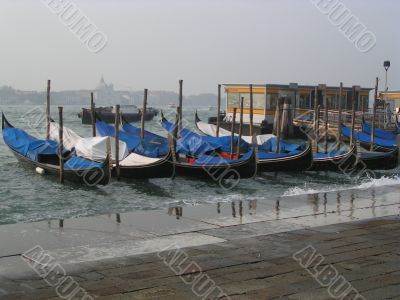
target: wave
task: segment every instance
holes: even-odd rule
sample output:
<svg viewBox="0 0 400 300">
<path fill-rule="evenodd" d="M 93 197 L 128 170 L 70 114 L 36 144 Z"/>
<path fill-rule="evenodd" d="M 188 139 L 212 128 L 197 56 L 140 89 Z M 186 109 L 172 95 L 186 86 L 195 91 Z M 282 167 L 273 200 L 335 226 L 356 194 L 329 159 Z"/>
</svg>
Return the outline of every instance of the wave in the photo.
<svg viewBox="0 0 400 300">
<path fill-rule="evenodd" d="M 283 196 L 287 196 L 288 197 L 301 195 L 322 193 L 333 192 L 348 190 L 357 190 L 370 189 L 368 188 L 387 186 L 400 185 L 400 175 L 395 175 L 393 176 L 383 176 L 377 179 L 367 179 L 356 185 L 338 185 L 330 186 L 323 188 L 309 187 L 307 183 L 302 187 L 293 187 L 284 192 Z"/>
</svg>

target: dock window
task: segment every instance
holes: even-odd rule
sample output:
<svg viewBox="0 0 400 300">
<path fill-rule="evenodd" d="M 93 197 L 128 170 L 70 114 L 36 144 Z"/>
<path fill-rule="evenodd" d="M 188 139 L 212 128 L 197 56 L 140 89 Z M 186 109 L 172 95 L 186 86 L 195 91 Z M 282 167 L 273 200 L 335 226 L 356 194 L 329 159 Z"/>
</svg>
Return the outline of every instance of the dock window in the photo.
<svg viewBox="0 0 400 300">
<path fill-rule="evenodd" d="M 276 106 L 278 101 L 278 97 L 279 97 L 277 93 L 272 94 L 268 95 L 270 96 L 270 108 L 271 110 L 275 110 L 276 108 Z"/>
<path fill-rule="evenodd" d="M 231 108 L 240 108 L 240 100 L 243 96 L 244 100 L 244 108 L 250 108 L 250 93 L 228 93 L 228 107 Z M 265 94 L 253 93 L 253 108 L 256 109 L 264 109 L 265 107 Z"/>
<path fill-rule="evenodd" d="M 307 108 L 311 107 L 311 102 L 310 93 L 304 94 L 305 93 L 301 93 L 299 97 L 299 103 L 297 104 L 298 108 Z"/>
<path fill-rule="evenodd" d="M 233 108 L 235 107 L 240 108 L 239 93 L 234 93 L 228 92 L 227 95 L 227 104 L 228 108 Z"/>
</svg>

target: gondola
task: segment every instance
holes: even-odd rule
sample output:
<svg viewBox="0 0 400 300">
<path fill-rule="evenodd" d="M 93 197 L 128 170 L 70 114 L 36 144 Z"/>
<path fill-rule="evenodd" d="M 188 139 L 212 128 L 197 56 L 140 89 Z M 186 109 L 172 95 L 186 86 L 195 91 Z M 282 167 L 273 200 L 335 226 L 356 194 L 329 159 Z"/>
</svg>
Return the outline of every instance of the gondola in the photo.
<svg viewBox="0 0 400 300">
<path fill-rule="evenodd" d="M 302 148 L 304 149 L 297 150 L 293 150 L 289 152 L 285 153 L 278 153 L 270 152 L 258 151 L 257 155 L 258 159 L 258 171 L 263 172 L 276 172 L 281 171 L 285 172 L 294 171 L 303 171 L 307 170 L 311 167 L 313 163 L 313 159 L 312 150 L 310 145 L 307 145 Z"/>
<path fill-rule="evenodd" d="M 47 174 L 55 176 L 59 176 L 60 172 L 58 150 L 59 148 L 58 143 L 52 140 L 40 140 L 31 136 L 22 129 L 14 128 L 2 113 L 2 129 L 4 142 L 10 149 L 18 161 L 34 169 L 42 174 Z M 64 179 L 67 181 L 84 184 L 91 186 L 98 185 L 106 185 L 110 182 L 109 160 L 108 156 L 103 163 L 94 162 L 77 156 L 72 152 L 67 151 L 62 154 L 65 158 L 64 165 Z"/>
<path fill-rule="evenodd" d="M 202 178 L 210 178 L 214 180 L 219 180 L 229 178 L 250 178 L 254 176 L 257 171 L 256 156 L 255 151 L 251 149 L 244 154 L 240 158 L 232 159 L 228 158 L 215 151 L 220 145 L 211 144 L 207 145 L 207 141 L 203 144 L 196 141 L 192 140 L 188 142 L 193 145 L 197 143 L 196 150 L 189 153 L 181 152 L 184 147 L 180 141 L 177 142 L 178 147 L 174 148 L 175 158 L 174 162 L 176 174 L 186 176 Z M 162 144 L 168 143 L 168 139 L 147 131 L 145 133 L 145 138 L 150 142 Z M 140 129 L 135 127 L 127 122 L 126 120 L 123 120 L 123 129 L 126 133 L 137 137 L 140 133 Z M 162 114 L 162 122 L 167 122 L 167 121 Z M 172 134 L 171 129 L 168 133 Z"/>
<path fill-rule="evenodd" d="M 167 154 L 159 158 L 149 157 L 136 153 L 129 153 L 128 146 L 125 142 L 120 140 L 119 143 L 119 154 L 120 160 L 119 162 L 120 178 L 133 179 L 140 179 L 159 178 L 172 177 L 174 174 L 171 151 L 167 151 Z M 75 148 L 75 151 L 84 157 L 98 160 L 102 160 L 105 156 L 104 149 L 105 140 L 109 137 L 95 137 L 83 138 L 78 135 L 68 128 L 64 127 L 64 133 L 67 135 L 69 143 L 64 146 L 67 148 Z M 116 177 L 116 170 L 115 159 L 112 166 L 112 175 Z M 109 125 L 102 125 L 110 128 L 106 129 L 100 128 L 100 133 L 111 128 L 114 129 Z M 115 140 L 112 141 L 112 152 L 114 157 Z M 58 127 L 51 131 L 51 134 L 58 131 Z M 52 138 L 57 140 L 57 135 Z"/>
<path fill-rule="evenodd" d="M 355 144 L 348 150 L 337 150 L 331 151 L 327 153 L 317 153 L 313 154 L 313 162 L 312 166 L 307 171 L 340 171 L 347 170 L 353 168 L 357 158 L 357 150 Z"/>
<path fill-rule="evenodd" d="M 270 134 L 266 135 L 257 135 L 258 153 L 257 152 L 258 163 L 258 172 L 299 171 L 304 171 L 310 168 L 313 162 L 312 150 L 310 145 L 296 145 L 287 143 L 282 141 L 279 153 L 274 153 L 276 136 Z M 208 124 L 201 121 L 196 110 L 195 117 L 195 123 L 198 130 L 206 135 L 215 137 L 216 133 L 216 126 L 212 124 Z M 220 133 L 223 136 L 231 136 L 231 132 L 221 128 Z M 251 143 L 251 137 L 243 137 L 247 143 Z"/>
<path fill-rule="evenodd" d="M 375 152 L 369 151 L 363 152 L 359 152 L 358 157 L 356 164 L 356 169 L 383 170 L 388 170 L 396 168 L 398 165 L 398 148 L 395 149 L 388 152 Z"/>
<path fill-rule="evenodd" d="M 257 166 L 255 152 L 252 148 L 251 150 L 238 159 L 228 159 L 224 157 L 220 157 L 217 155 L 208 155 L 204 154 L 197 157 L 198 158 L 193 158 L 183 155 L 178 154 L 175 163 L 176 174 L 192 177 L 214 179 L 212 180 L 218 181 L 225 179 L 237 179 L 254 177 L 257 171 Z"/>
<path fill-rule="evenodd" d="M 397 144 L 396 140 L 392 140 L 383 139 L 378 137 L 374 137 L 374 143 L 373 147 L 374 151 L 383 152 L 389 152 L 397 148 Z M 357 141 L 359 141 L 361 146 L 366 149 L 370 149 L 371 147 L 371 134 L 369 134 L 355 130 L 353 132 L 353 139 Z M 343 140 L 348 141 L 350 140 L 351 131 L 352 130 L 344 125 L 341 126 L 341 131 L 343 138 Z"/>
</svg>

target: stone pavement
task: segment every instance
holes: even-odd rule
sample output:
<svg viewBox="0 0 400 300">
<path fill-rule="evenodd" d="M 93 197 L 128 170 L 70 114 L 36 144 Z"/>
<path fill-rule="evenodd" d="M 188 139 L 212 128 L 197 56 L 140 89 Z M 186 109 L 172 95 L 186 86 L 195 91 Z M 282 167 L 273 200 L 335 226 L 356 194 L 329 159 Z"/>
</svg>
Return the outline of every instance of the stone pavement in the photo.
<svg viewBox="0 0 400 300">
<path fill-rule="evenodd" d="M 68 296 L 78 287 L 75 299 L 171 299 L 211 299 L 220 296 L 224 299 L 400 299 L 400 222 L 397 190 L 385 188 L 389 193 L 375 192 L 372 207 L 367 197 L 353 197 L 351 205 L 343 204 L 348 197 L 341 196 L 342 205 L 339 210 L 334 194 L 311 196 L 326 200 L 316 208 L 313 204 L 311 213 L 301 204 L 301 198 L 290 205 L 283 200 L 279 205 L 279 217 L 276 209 L 258 209 L 256 214 L 253 207 L 229 204 L 218 206 L 218 218 L 204 207 L 196 208 L 202 213 L 197 215 L 190 209 L 168 211 L 166 220 L 157 211 L 148 213 L 157 219 L 145 226 L 147 213 L 120 216 L 116 226 L 105 217 L 65 220 L 63 229 L 57 228 L 50 222 L 46 231 L 44 223 L 0 226 L 0 299 L 60 299 L 60 295 Z M 39 256 L 28 252 L 29 261 L 21 260 L 21 254 L 36 244 L 43 245 L 49 257 L 54 258 L 62 270 L 56 268 L 55 263 L 46 268 Z M 29 264 L 42 272 L 43 279 L 30 268 Z M 229 207 L 235 217 L 224 215 Z M 178 227 L 172 220 L 182 222 Z M 21 232 L 25 234 L 22 238 L 17 238 Z M 102 230 L 97 229 L 100 223 Z"/>
<path fill-rule="evenodd" d="M 193 284 L 186 284 L 183 279 L 205 273 L 213 282 L 210 287 L 220 288 L 231 299 L 334 299 L 328 293 L 328 288 L 322 286 L 293 258 L 293 254 L 311 244 L 324 258 L 319 268 L 331 265 L 366 299 L 400 299 L 400 217 L 393 216 L 291 231 L 277 234 L 248 237 L 248 231 L 244 230 L 229 236 L 225 242 L 181 249 L 189 257 L 179 265 L 182 270 L 193 261 L 201 268 L 194 274 L 190 274 L 191 268 L 178 275 L 156 254 L 146 254 L 93 262 L 81 263 L 78 269 L 69 273 L 90 295 L 99 299 L 202 299 L 192 292 Z M 37 276 L 10 279 L 2 278 L 0 288 L 12 288 L 15 292 L 0 297 L 2 299 L 59 299 L 55 289 Z M 216 230 L 204 230 L 202 234 L 214 234 Z M 344 299 L 356 299 L 354 289 L 353 293 Z M 220 236 L 225 229 L 218 229 Z M 204 293 L 209 287 L 204 290 L 198 290 Z"/>
</svg>

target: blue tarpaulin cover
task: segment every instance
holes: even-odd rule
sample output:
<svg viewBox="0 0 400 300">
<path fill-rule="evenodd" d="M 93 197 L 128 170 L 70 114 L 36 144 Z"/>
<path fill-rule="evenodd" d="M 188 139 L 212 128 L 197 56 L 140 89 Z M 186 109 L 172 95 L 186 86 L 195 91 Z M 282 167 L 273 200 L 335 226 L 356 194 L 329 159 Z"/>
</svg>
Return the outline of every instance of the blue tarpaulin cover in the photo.
<svg viewBox="0 0 400 300">
<path fill-rule="evenodd" d="M 249 159 L 253 152 L 253 150 L 251 150 L 246 153 L 239 158 L 240 159 L 232 160 L 228 159 L 217 156 L 207 155 L 202 155 L 196 160 L 194 164 L 197 165 L 207 166 L 208 165 L 212 166 L 219 165 L 224 165 L 232 163 L 236 163 L 241 161 L 245 161 Z"/>
<path fill-rule="evenodd" d="M 294 151 L 280 153 L 270 152 L 265 152 L 261 151 L 257 153 L 258 160 L 259 159 L 263 160 L 268 159 L 274 159 L 279 158 L 288 157 L 299 154 L 303 151 L 297 150 L 292 150 Z"/>
<path fill-rule="evenodd" d="M 202 136 L 184 128 L 182 130 L 182 139 L 178 140 L 177 147 L 178 152 L 193 156 L 200 155 L 213 151 L 230 152 L 231 136 L 217 137 Z M 280 142 L 280 153 L 275 153 L 276 138 L 271 138 L 263 144 L 258 146 L 259 151 L 257 155 L 259 159 L 273 159 L 292 156 L 301 153 L 303 146 L 298 144 L 292 144 L 282 140 Z M 174 128 L 174 124 L 164 120 L 162 123 L 163 127 L 170 132 L 172 132 Z M 250 145 L 242 139 L 241 144 L 241 153 L 250 151 Z M 234 140 L 234 144 L 236 147 L 239 137 L 235 135 Z M 215 161 L 222 161 L 222 158 L 216 157 Z M 207 159 L 205 155 L 203 159 Z"/>
<path fill-rule="evenodd" d="M 387 140 L 376 137 L 375 139 L 374 137 L 374 144 L 380 146 L 388 148 L 395 148 L 397 147 L 396 140 Z M 354 130 L 353 134 L 353 138 L 362 142 L 369 144 L 371 143 L 371 135 L 363 132 L 359 132 L 355 130 Z M 348 138 L 350 138 L 351 133 L 351 129 L 347 127 L 343 126 L 342 126 L 341 130 L 342 134 Z"/>
<path fill-rule="evenodd" d="M 334 150 L 327 153 L 317 153 L 313 154 L 313 158 L 316 159 L 333 158 L 337 156 L 343 155 L 344 154 L 348 152 L 349 151 L 343 150 Z"/>
<path fill-rule="evenodd" d="M 22 155 L 34 161 L 38 161 L 38 155 L 58 155 L 58 143 L 52 140 L 40 140 L 30 135 L 21 129 L 15 128 L 5 128 L 3 131 L 3 137 L 6 144 L 12 149 Z M 73 156 L 65 162 L 64 168 L 67 170 L 87 169 L 94 168 L 102 168 L 102 163 L 98 163 L 87 160 L 76 156 Z"/>
<path fill-rule="evenodd" d="M 37 161 L 38 159 L 38 155 L 57 155 L 58 151 L 58 145 L 55 141 L 49 140 L 39 140 L 33 137 L 21 129 L 15 128 L 5 128 L 3 131 L 3 137 L 6 144 L 15 151 L 24 156 L 32 160 Z"/>
<path fill-rule="evenodd" d="M 148 140 L 143 140 L 138 136 L 122 131 L 119 131 L 119 139 L 127 144 L 129 151 L 138 154 L 148 157 L 154 158 L 163 157 L 167 155 L 169 151 L 168 143 L 161 143 L 156 141 Z M 108 136 L 115 137 L 115 131 L 114 127 L 101 121 L 96 121 L 96 127 L 98 131 L 101 136 Z"/>
<path fill-rule="evenodd" d="M 156 143 L 164 144 L 168 146 L 168 139 L 165 137 L 163 137 L 148 131 L 145 131 L 144 134 L 144 139 L 148 141 L 150 141 Z M 141 129 L 131 124 L 127 123 L 125 123 L 122 128 L 125 132 L 134 136 L 139 137 L 141 136 Z"/>
<path fill-rule="evenodd" d="M 300 150 L 303 146 L 298 144 L 292 144 L 287 142 L 283 140 L 281 140 L 279 144 L 279 151 L 280 153 L 291 152 L 296 150 Z M 262 152 L 275 152 L 275 150 L 277 139 L 276 137 L 272 137 L 263 144 L 258 146 L 259 151 Z"/>
<path fill-rule="evenodd" d="M 374 128 L 375 138 L 379 138 L 387 140 L 390 140 L 394 141 L 395 144 L 397 135 L 392 132 L 384 130 L 379 128 Z M 370 135 L 371 135 L 372 131 L 372 129 L 370 125 L 364 122 L 363 121 L 362 127 L 362 131 L 367 134 Z"/>
<path fill-rule="evenodd" d="M 230 152 L 231 148 L 231 137 L 227 136 L 218 138 L 216 137 L 203 136 L 193 132 L 185 128 L 182 128 L 181 137 L 177 142 L 177 152 L 187 155 L 194 156 L 199 156 L 203 154 L 213 152 L 213 151 Z M 162 123 L 163 128 L 172 133 L 174 129 L 175 125 L 165 120 Z M 242 140 L 241 141 L 241 152 L 243 153 L 249 151 L 249 144 Z M 238 138 L 236 135 L 234 138 L 234 145 L 236 146 L 238 142 Z"/>
<path fill-rule="evenodd" d="M 103 164 L 101 163 L 91 161 L 80 157 L 74 156 L 65 162 L 64 167 L 65 170 L 72 170 L 89 169 L 100 168 L 100 170 L 103 166 Z"/>
</svg>

